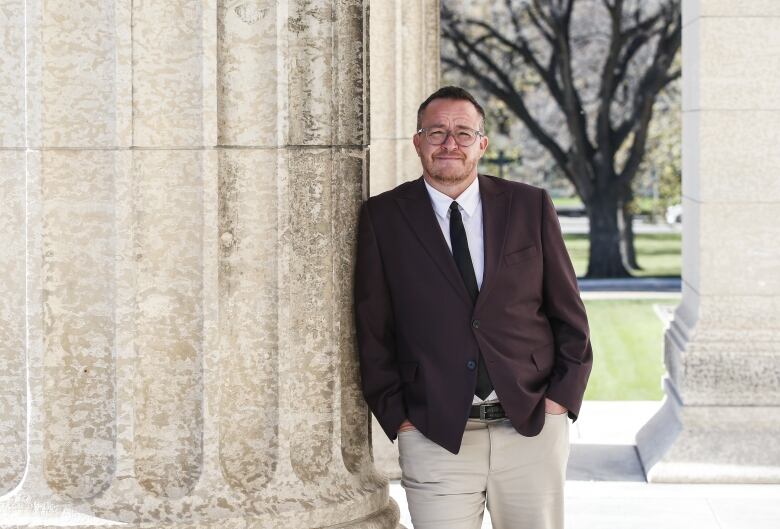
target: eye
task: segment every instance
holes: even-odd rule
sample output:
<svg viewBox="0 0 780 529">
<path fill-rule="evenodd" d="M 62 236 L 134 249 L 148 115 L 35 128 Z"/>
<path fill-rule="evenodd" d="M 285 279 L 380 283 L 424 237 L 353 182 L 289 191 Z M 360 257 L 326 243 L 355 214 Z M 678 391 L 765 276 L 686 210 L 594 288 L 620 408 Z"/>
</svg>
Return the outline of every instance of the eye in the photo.
<svg viewBox="0 0 780 529">
<path fill-rule="evenodd" d="M 474 137 L 473 133 L 469 131 L 459 131 L 458 133 L 458 137 L 462 139 L 470 139 Z"/>
<path fill-rule="evenodd" d="M 442 129 L 430 129 L 428 133 L 430 137 L 435 138 L 440 138 L 445 136 L 446 132 Z"/>
</svg>

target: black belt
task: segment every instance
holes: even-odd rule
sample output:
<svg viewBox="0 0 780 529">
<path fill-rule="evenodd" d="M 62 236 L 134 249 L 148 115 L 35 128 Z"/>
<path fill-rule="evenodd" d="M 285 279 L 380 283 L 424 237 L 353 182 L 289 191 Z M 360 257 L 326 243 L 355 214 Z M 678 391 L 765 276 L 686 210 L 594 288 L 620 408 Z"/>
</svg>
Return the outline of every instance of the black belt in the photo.
<svg viewBox="0 0 780 529">
<path fill-rule="evenodd" d="M 484 403 L 477 405 L 472 405 L 469 418 L 477 418 L 483 420 L 501 419 L 507 417 L 501 403 L 496 402 L 494 403 Z"/>
</svg>

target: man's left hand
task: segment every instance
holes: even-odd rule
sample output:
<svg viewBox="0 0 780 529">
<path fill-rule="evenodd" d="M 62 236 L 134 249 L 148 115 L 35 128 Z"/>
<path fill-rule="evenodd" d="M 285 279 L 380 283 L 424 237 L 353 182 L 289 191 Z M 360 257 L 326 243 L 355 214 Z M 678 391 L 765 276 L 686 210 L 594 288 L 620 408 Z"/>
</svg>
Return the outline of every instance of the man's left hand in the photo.
<svg viewBox="0 0 780 529">
<path fill-rule="evenodd" d="M 545 397 L 545 413 L 552 414 L 557 414 L 555 415 L 567 413 L 568 409 L 563 406 L 550 399 Z"/>
</svg>

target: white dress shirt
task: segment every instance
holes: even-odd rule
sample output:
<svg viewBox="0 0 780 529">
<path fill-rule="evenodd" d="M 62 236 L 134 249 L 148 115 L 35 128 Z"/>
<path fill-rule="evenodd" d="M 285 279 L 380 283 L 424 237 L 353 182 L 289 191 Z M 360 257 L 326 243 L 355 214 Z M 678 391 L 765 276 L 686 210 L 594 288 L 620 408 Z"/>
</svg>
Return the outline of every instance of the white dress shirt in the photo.
<svg viewBox="0 0 780 529">
<path fill-rule="evenodd" d="M 479 290 L 483 282 L 484 266 L 483 220 L 479 187 L 479 178 L 475 179 L 455 200 L 458 204 L 466 234 L 470 254 Z M 449 209 L 453 199 L 432 187 L 424 180 L 425 184 L 442 233 L 451 252 L 452 248 L 450 237 L 449 217 L 450 213 Z M 494 389 L 491 394 L 484 401 L 474 394 L 473 404 L 479 404 L 483 402 L 499 400 Z"/>
</svg>

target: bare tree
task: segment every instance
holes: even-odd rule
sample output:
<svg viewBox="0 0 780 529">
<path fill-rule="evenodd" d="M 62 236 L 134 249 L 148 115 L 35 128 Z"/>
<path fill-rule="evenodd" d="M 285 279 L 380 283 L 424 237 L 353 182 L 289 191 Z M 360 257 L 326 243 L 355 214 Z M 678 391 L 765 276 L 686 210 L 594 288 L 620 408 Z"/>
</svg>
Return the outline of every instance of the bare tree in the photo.
<svg viewBox="0 0 780 529">
<path fill-rule="evenodd" d="M 471 78 L 489 94 L 505 104 L 549 153 L 572 184 L 585 205 L 590 223 L 590 251 L 587 277 L 620 277 L 629 275 L 621 249 L 621 226 L 631 222 L 630 213 L 625 206 L 632 201 L 632 182 L 644 157 L 649 126 L 658 93 L 681 75 L 675 60 L 681 41 L 680 0 L 508 0 L 490 3 L 490 17 L 463 15 L 469 10 L 456 0 L 443 0 L 442 7 L 443 64 Z M 554 102 L 557 117 L 540 115 L 541 100 Z M 633 237 L 629 237 L 629 253 L 633 253 Z"/>
</svg>

